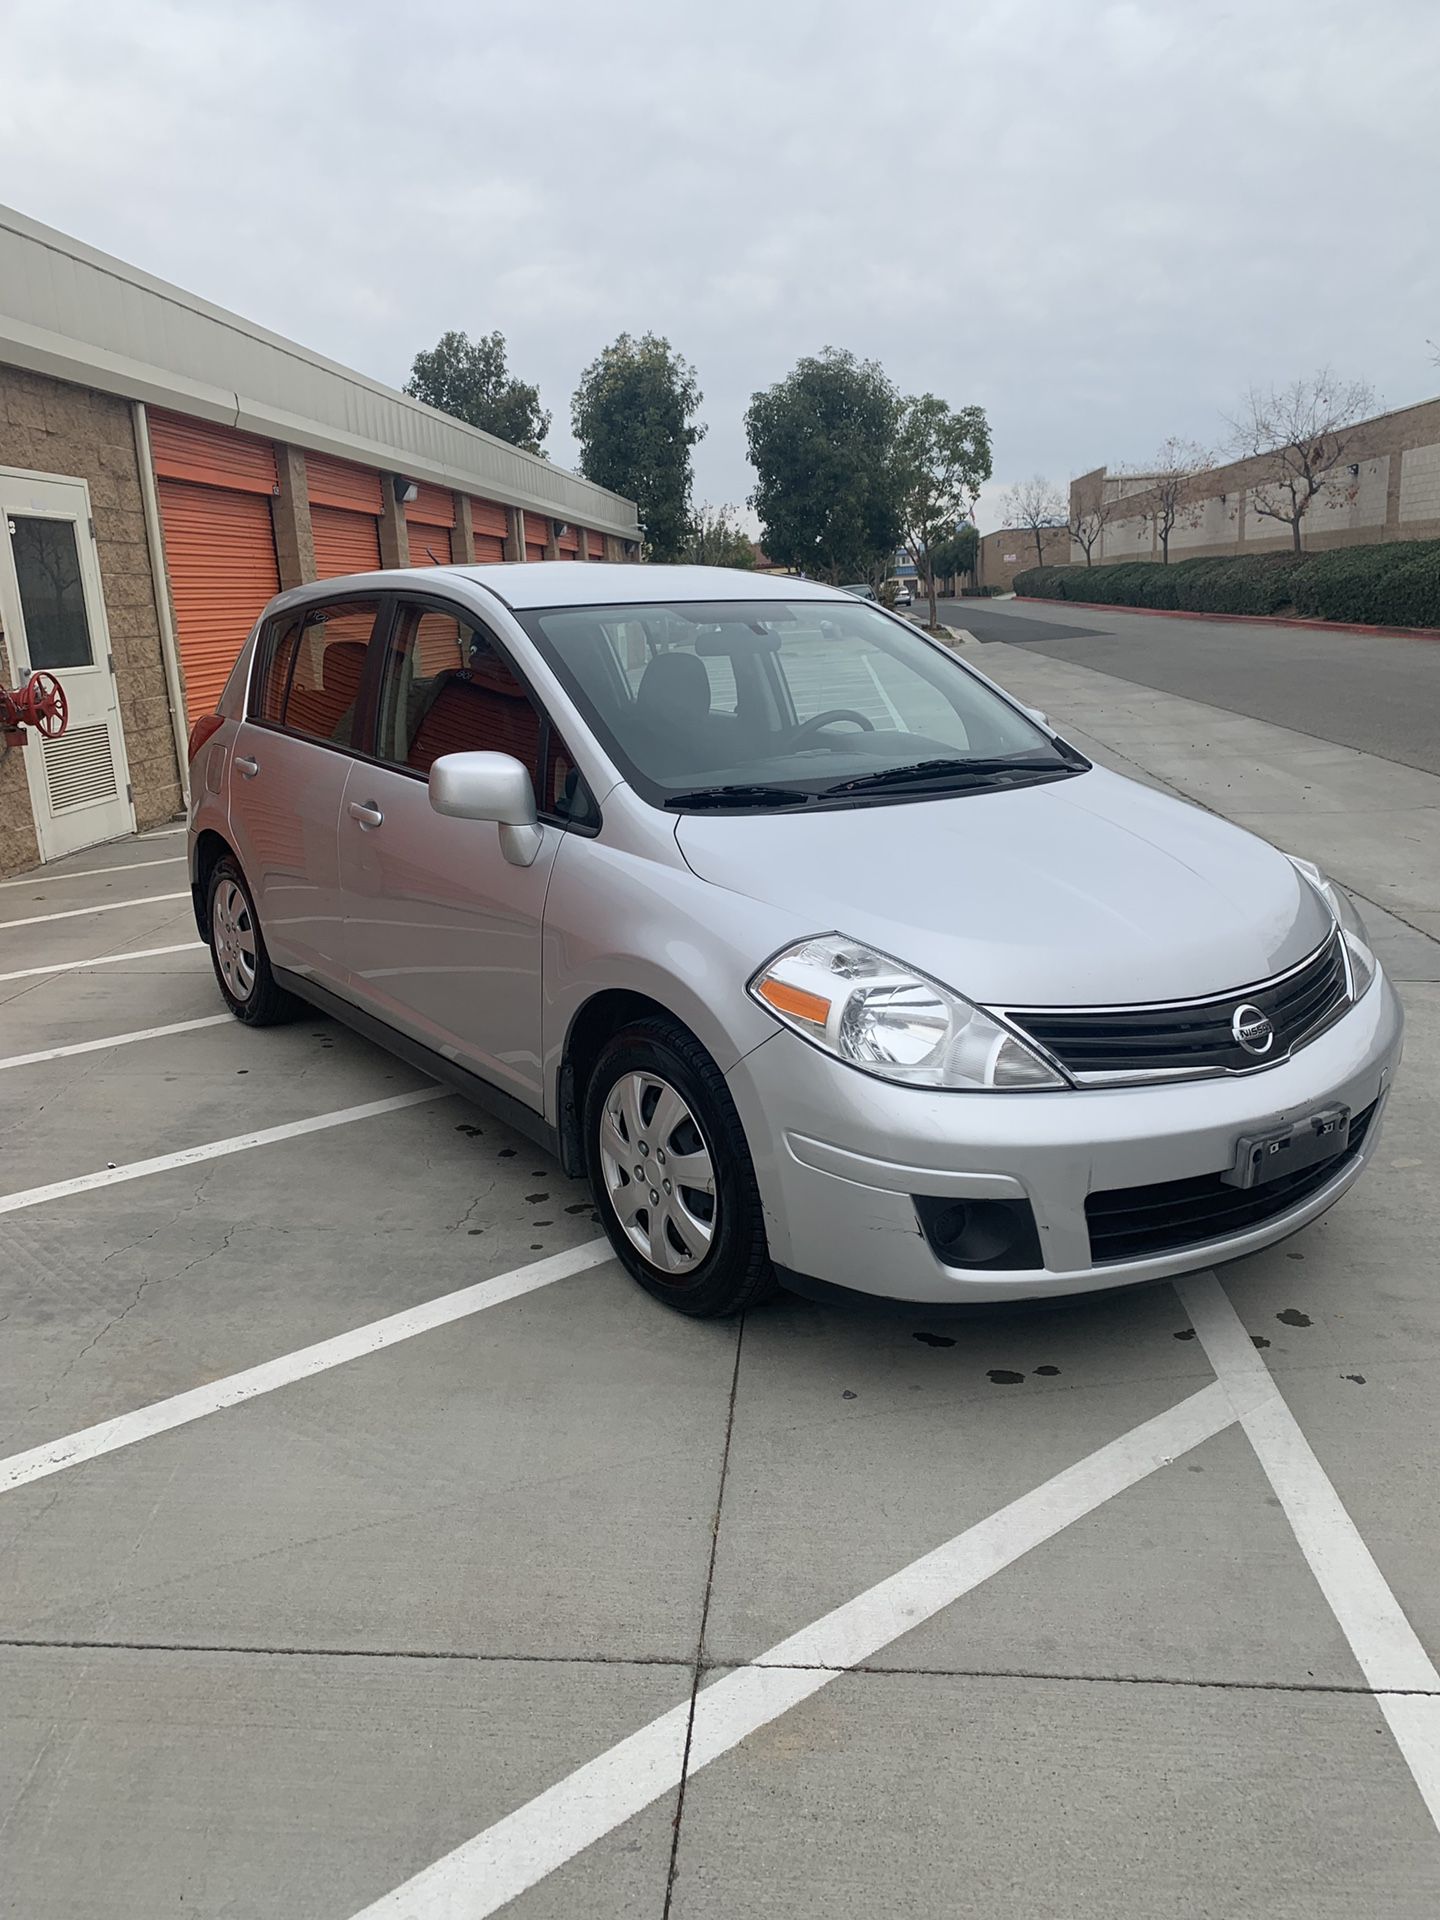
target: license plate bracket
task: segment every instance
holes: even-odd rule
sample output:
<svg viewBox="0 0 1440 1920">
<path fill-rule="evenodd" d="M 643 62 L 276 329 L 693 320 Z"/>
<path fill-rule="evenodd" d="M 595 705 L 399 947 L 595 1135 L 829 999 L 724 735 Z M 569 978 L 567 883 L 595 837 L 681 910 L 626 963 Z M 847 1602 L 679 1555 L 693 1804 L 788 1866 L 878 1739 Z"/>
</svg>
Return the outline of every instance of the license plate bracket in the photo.
<svg viewBox="0 0 1440 1920">
<path fill-rule="evenodd" d="M 1337 1103 L 1290 1125 L 1262 1133 L 1243 1136 L 1238 1140 L 1234 1165 L 1221 1174 L 1222 1181 L 1243 1189 L 1259 1186 L 1343 1154 L 1348 1145 L 1351 1109 Z"/>
</svg>

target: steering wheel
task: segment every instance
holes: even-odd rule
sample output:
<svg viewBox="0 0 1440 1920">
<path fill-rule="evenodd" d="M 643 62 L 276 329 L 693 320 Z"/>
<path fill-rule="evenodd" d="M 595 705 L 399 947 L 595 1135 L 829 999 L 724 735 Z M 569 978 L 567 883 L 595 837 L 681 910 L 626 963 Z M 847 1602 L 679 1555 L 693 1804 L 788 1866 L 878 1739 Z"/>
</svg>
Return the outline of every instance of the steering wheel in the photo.
<svg viewBox="0 0 1440 1920">
<path fill-rule="evenodd" d="M 819 713 L 800 723 L 793 729 L 790 737 L 793 742 L 831 723 L 842 720 L 853 722 L 865 731 L 875 731 L 874 723 L 862 713 L 851 709 L 831 709 Z"/>
</svg>

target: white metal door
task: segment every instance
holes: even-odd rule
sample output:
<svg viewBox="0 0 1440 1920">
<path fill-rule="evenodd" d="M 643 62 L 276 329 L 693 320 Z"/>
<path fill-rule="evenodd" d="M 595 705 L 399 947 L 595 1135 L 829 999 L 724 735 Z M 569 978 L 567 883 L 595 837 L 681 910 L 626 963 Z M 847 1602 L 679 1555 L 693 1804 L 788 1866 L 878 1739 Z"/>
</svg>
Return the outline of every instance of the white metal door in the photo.
<svg viewBox="0 0 1440 1920">
<path fill-rule="evenodd" d="M 42 859 L 51 860 L 75 849 L 130 833 L 136 825 L 86 482 L 0 468 L 0 616 L 12 673 L 18 686 L 32 670 L 44 669 L 60 679 L 69 707 L 66 734 L 52 741 L 30 733 L 24 757 Z"/>
</svg>

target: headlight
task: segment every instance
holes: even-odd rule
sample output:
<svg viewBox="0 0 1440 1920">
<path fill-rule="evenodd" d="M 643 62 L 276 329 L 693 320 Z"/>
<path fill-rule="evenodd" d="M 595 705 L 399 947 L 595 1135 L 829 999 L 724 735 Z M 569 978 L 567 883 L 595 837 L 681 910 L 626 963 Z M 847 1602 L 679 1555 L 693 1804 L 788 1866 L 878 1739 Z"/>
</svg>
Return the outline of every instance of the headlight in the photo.
<svg viewBox="0 0 1440 1920">
<path fill-rule="evenodd" d="M 1359 1000 L 1368 989 L 1376 974 L 1378 963 L 1371 941 L 1362 919 L 1349 896 L 1312 863 L 1292 857 L 1292 863 L 1324 899 L 1339 926 L 1346 949 L 1352 984 L 1352 999 Z"/>
<path fill-rule="evenodd" d="M 978 1090 L 1061 1088 L 1070 1084 L 1012 1032 L 952 990 L 908 970 L 886 956 L 836 933 L 800 942 L 773 958 L 749 983 L 750 994 L 792 1030 L 844 1062 L 888 1081 L 935 1088 Z"/>
</svg>

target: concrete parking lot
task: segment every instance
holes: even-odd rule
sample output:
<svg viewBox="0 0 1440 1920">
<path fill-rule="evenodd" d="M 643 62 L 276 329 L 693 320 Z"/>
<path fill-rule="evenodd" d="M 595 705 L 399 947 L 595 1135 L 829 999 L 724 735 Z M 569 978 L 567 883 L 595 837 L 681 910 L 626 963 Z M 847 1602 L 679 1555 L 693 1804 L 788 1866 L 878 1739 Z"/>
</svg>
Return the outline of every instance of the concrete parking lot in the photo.
<svg viewBox="0 0 1440 1920">
<path fill-rule="evenodd" d="M 961 1318 L 821 1306 L 787 1296 L 740 1322 L 690 1323 L 655 1306 L 606 1256 L 586 1190 L 523 1140 L 323 1018 L 252 1034 L 222 1014 L 184 892 L 183 836 L 164 832 L 85 853 L 0 888 L 0 1699 L 0 1912 L 30 1920 L 238 1915 L 250 1920 L 454 1920 L 487 1914 L 789 1920 L 889 1915 L 1424 1919 L 1440 1909 L 1440 1612 L 1436 1516 L 1440 1099 L 1440 777 L 1040 654 L 993 644 L 978 661 L 1101 756 L 1325 861 L 1367 900 L 1410 1016 L 1407 1054 L 1375 1168 L 1334 1211 L 1288 1244 L 1193 1281 Z"/>
</svg>

